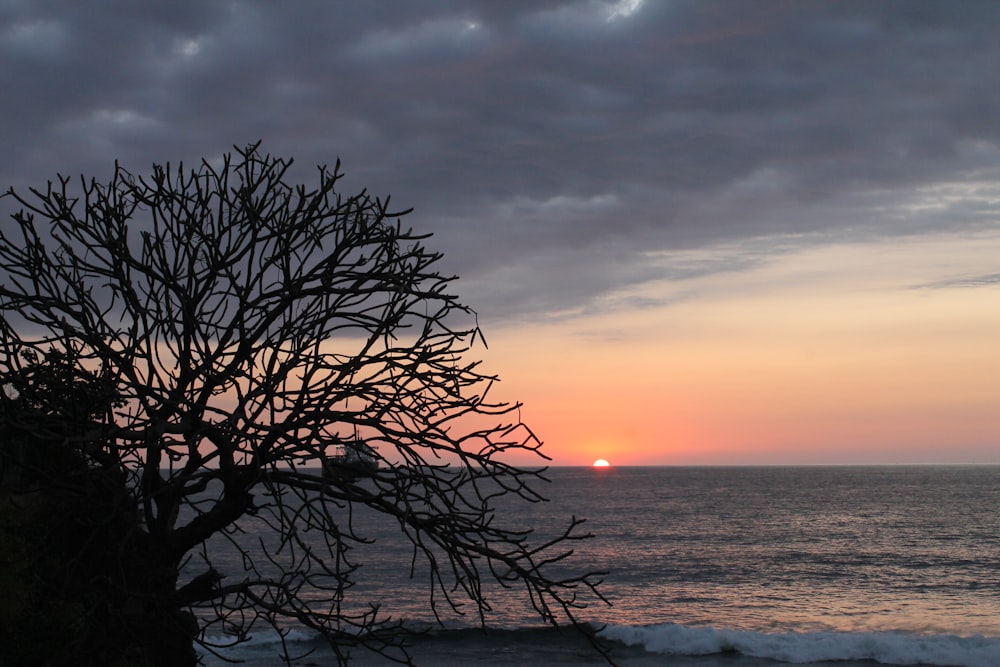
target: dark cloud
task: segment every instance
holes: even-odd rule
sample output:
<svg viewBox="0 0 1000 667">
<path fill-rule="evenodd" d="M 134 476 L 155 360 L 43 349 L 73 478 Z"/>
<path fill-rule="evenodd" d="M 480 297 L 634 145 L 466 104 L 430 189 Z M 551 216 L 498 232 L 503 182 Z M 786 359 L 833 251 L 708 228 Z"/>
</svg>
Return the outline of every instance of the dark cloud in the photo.
<svg viewBox="0 0 1000 667">
<path fill-rule="evenodd" d="M 1000 273 L 996 274 L 970 276 L 939 281 L 918 285 L 916 289 L 946 289 L 967 288 L 990 287 L 1000 285 Z"/>
<path fill-rule="evenodd" d="M 498 319 L 538 311 L 585 312 L 616 289 L 670 274 L 647 257 L 650 250 L 696 247 L 772 234 L 874 236 L 997 224 L 996 196 L 949 203 L 947 213 L 910 206 L 915 193 L 936 184 L 995 179 L 1000 169 L 999 5 L 991 2 L 933 3 L 891 2 L 770 3 L 444 0 L 400 3 L 124 2 L 91 3 L 0 1 L 0 183 L 24 188 L 61 172 L 106 175 L 116 158 L 138 172 L 155 161 L 197 160 L 261 138 L 270 152 L 296 157 L 306 179 L 314 165 L 343 158 L 349 187 L 391 194 L 398 205 L 416 207 L 411 223 L 435 232 L 449 269 L 468 277 L 469 300 Z"/>
</svg>

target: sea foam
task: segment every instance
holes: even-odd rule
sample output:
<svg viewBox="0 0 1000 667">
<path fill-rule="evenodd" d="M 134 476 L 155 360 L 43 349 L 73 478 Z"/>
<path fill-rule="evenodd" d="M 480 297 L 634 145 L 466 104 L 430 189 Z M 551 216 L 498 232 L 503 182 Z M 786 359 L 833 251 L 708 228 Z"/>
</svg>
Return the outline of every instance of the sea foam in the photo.
<svg viewBox="0 0 1000 667">
<path fill-rule="evenodd" d="M 752 657 L 765 658 L 795 664 L 805 664 L 824 661 L 870 660 L 887 665 L 925 665 L 941 667 L 997 667 L 1000 663 L 1000 637 L 937 635 L 919 635 L 896 632 L 827 632 L 774 634 L 703 627 L 691 627 L 674 624 L 660 624 L 647 626 L 609 625 L 600 632 L 601 637 L 632 646 L 642 646 L 647 652 L 674 655 L 704 655 L 733 652 Z"/>
</svg>

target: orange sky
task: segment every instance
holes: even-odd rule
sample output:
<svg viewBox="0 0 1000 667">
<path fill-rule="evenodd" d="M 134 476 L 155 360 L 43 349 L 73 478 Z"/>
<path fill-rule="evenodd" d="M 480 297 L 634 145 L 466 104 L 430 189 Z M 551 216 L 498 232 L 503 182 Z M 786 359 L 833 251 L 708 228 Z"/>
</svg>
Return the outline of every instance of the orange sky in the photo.
<svg viewBox="0 0 1000 667">
<path fill-rule="evenodd" d="M 1000 461 L 1000 285 L 943 287 L 941 281 L 995 272 L 995 258 L 1000 255 L 1000 233 L 976 235 L 924 237 L 881 243 L 817 246 L 777 255 L 750 269 L 684 281 L 650 284 L 618 298 L 681 295 L 673 304 L 637 310 L 609 305 L 607 314 L 525 326 L 487 329 L 487 362 L 501 374 L 501 396 L 524 401 L 523 417 L 545 442 L 554 465 L 587 465 L 600 456 L 615 464 L 954 463 Z M 693 261 L 692 252 L 663 256 L 663 262 Z M 715 248 L 721 256 L 734 249 Z"/>
</svg>

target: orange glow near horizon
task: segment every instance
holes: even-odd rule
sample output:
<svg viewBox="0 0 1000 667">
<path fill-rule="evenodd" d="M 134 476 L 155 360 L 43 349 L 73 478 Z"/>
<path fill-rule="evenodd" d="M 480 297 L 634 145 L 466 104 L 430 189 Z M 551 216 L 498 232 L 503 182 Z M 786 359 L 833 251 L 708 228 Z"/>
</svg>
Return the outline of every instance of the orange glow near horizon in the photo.
<svg viewBox="0 0 1000 667">
<path fill-rule="evenodd" d="M 941 271 L 942 254 L 969 261 L 965 274 L 986 273 L 1000 250 L 1000 233 L 994 238 L 940 240 L 941 250 L 925 240 L 911 248 L 891 246 L 821 248 L 785 256 L 743 275 L 714 275 L 686 287 L 702 296 L 656 308 L 612 310 L 603 315 L 503 329 L 490 335 L 489 364 L 501 375 L 504 399 L 523 401 L 522 418 L 541 438 L 552 465 L 587 466 L 600 457 L 624 465 L 927 463 L 1000 463 L 1000 413 L 996 413 L 996 378 L 1000 373 L 1000 286 L 922 288 Z M 665 283 L 658 290 L 679 289 Z"/>
</svg>

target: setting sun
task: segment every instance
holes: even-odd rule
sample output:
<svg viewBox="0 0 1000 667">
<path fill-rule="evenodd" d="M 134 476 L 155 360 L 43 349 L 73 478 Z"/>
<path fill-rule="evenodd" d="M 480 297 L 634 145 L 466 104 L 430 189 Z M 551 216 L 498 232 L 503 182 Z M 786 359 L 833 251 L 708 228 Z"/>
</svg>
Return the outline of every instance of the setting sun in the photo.
<svg viewBox="0 0 1000 667">
<path fill-rule="evenodd" d="M 608 461 L 604 459 L 599 459 L 595 461 L 594 460 L 593 467 L 609 467 L 610 465 Z"/>
</svg>

